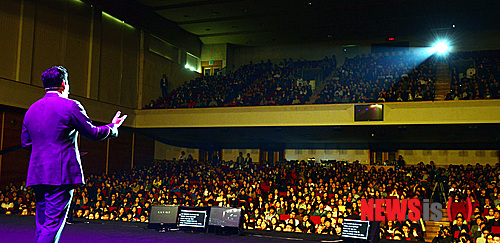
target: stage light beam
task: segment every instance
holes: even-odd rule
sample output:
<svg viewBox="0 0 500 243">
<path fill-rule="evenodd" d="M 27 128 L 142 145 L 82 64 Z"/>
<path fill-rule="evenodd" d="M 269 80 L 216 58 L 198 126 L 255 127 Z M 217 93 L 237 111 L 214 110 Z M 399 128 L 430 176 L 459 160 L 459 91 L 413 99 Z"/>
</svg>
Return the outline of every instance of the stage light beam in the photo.
<svg viewBox="0 0 500 243">
<path fill-rule="evenodd" d="M 444 55 L 448 53 L 451 49 L 451 48 L 448 42 L 443 40 L 439 40 L 441 41 L 437 41 L 432 47 L 433 54 L 434 53 L 436 53 L 440 55 Z"/>
</svg>

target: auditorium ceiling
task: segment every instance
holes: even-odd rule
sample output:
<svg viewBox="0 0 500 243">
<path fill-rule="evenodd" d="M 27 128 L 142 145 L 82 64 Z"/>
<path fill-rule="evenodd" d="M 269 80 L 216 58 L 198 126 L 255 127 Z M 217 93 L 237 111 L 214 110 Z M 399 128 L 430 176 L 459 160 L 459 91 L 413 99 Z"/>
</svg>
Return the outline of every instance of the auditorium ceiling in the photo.
<svg viewBox="0 0 500 243">
<path fill-rule="evenodd" d="M 168 22 L 155 21 L 160 25 L 171 23 L 199 37 L 204 44 L 228 43 L 251 46 L 326 41 L 343 41 L 362 38 L 384 40 L 389 36 L 397 38 L 409 35 L 453 31 L 453 24 L 457 30 L 468 31 L 489 28 L 498 28 L 498 19 L 497 14 L 500 7 L 500 1 L 496 0 L 471 1 L 455 0 L 424 1 L 420 0 L 382 0 L 378 1 L 368 0 L 338 0 L 334 1 L 324 0 L 83 0 L 101 7 L 112 14 L 123 15 L 126 21 L 137 23 L 152 23 L 146 19 L 160 17 Z"/>
<path fill-rule="evenodd" d="M 242 127 L 220 128 L 170 128 L 138 129 L 138 132 L 165 143 L 182 147 L 213 149 L 222 148 L 235 148 L 304 149 L 361 149 L 382 150 L 405 149 L 488 149 L 497 150 L 500 146 L 500 124 L 453 124 L 449 125 L 373 125 L 327 126 L 283 127 Z"/>
</svg>

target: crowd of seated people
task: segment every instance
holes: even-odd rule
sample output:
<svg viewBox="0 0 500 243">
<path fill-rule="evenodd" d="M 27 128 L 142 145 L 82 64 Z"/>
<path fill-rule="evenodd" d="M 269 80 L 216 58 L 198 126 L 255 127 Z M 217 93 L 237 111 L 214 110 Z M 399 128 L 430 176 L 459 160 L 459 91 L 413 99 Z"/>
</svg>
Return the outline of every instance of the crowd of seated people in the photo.
<svg viewBox="0 0 500 243">
<path fill-rule="evenodd" d="M 324 60 L 316 61 L 294 61 L 290 59 L 286 59 L 278 64 L 273 64 L 270 60 L 256 64 L 250 63 L 239 68 L 234 72 L 224 76 L 222 75 L 206 76 L 198 78 L 185 83 L 174 90 L 168 95 L 150 103 L 146 108 L 198 108 L 207 107 L 240 106 L 282 105 L 303 104 L 308 101 L 312 93 L 311 87 L 308 81 L 301 80 L 302 69 L 321 69 L 324 75 L 328 75 L 335 67 L 335 59 L 326 57 Z"/>
<path fill-rule="evenodd" d="M 146 108 L 185 108 L 235 106 L 251 106 L 303 104 L 308 101 L 312 94 L 311 87 L 307 81 L 301 81 L 298 75 L 302 69 L 315 68 L 320 68 L 325 72 L 324 76 L 334 76 L 325 81 L 325 86 L 314 103 L 319 104 L 350 103 L 382 102 L 423 101 L 433 101 L 435 96 L 434 84 L 436 80 L 436 58 L 432 56 L 424 60 L 418 52 L 410 51 L 379 55 L 363 55 L 352 58 L 347 58 L 341 67 L 336 68 L 335 58 L 326 58 L 320 61 L 302 61 L 284 60 L 278 64 L 273 64 L 269 61 L 256 64 L 245 65 L 225 76 L 221 75 L 201 77 L 185 83 L 166 96 L 150 103 Z M 494 99 L 500 98 L 500 85 L 497 80 L 500 76 L 500 51 L 479 51 L 475 52 L 461 52 L 452 54 L 449 60 L 473 60 L 475 64 L 463 70 L 456 67 L 451 67 L 451 91 L 444 99 L 449 100 Z"/>
<path fill-rule="evenodd" d="M 73 217 L 88 220 L 109 220 L 133 222 L 148 222 L 151 205 L 212 206 L 241 207 L 243 213 L 243 228 L 248 229 L 338 235 L 341 231 L 344 218 L 360 215 L 360 200 L 373 198 L 424 199 L 432 198 L 435 182 L 444 183 L 445 191 L 454 200 L 463 202 L 468 198 L 477 204 L 473 218 L 469 219 L 459 214 L 454 218 L 456 222 L 445 236 L 455 238 L 464 236 L 475 239 L 489 236 L 478 232 L 491 230 L 500 225 L 500 165 L 489 165 L 436 167 L 434 163 L 405 166 L 397 170 L 371 167 L 357 163 L 334 163 L 327 166 L 317 163 L 301 161 L 285 161 L 273 163 L 243 163 L 221 161 L 201 162 L 190 159 L 178 161 L 156 161 L 142 168 L 110 174 L 92 175 L 87 178 L 87 184 L 75 190 Z M 1 214 L 24 215 L 34 215 L 35 210 L 33 191 L 23 185 L 18 187 L 12 183 L 0 191 Z M 381 238 L 393 239 L 422 240 L 426 233 L 423 221 L 405 221 L 381 222 Z M 432 235 L 437 232 L 426 232 Z"/>
<path fill-rule="evenodd" d="M 446 98 L 448 100 L 466 100 L 489 99 L 500 99 L 500 85 L 498 80 L 500 79 L 500 51 L 487 51 L 465 52 L 454 53 L 450 59 L 452 63 L 457 60 L 472 60 L 474 64 L 462 68 L 454 66 L 451 69 L 451 91 Z"/>
<path fill-rule="evenodd" d="M 401 52 L 388 55 L 380 56 L 364 55 L 353 58 L 347 58 L 342 66 L 336 70 L 335 78 L 327 82 L 319 97 L 314 103 L 321 104 L 348 103 L 383 102 L 424 101 L 430 101 L 434 100 L 434 85 L 436 73 L 436 61 L 433 56 L 423 61 L 420 54 L 413 52 Z"/>
</svg>

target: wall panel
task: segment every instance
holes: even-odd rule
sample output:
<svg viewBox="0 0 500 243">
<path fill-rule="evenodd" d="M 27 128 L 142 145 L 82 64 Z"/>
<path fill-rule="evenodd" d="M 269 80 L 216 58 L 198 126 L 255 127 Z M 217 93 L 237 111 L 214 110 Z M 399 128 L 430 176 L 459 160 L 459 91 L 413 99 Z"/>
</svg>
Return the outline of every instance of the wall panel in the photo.
<svg viewBox="0 0 500 243">
<path fill-rule="evenodd" d="M 179 64 L 159 55 L 149 51 L 149 47 L 152 41 L 155 41 L 154 37 L 149 36 L 145 36 L 144 45 L 145 45 L 144 56 L 144 69 L 142 89 L 142 106 L 149 104 L 151 100 L 155 100 L 161 96 L 160 84 L 160 80 L 163 74 L 167 75 L 169 81 L 168 90 L 170 92 L 184 83 L 184 82 L 195 79 L 197 77 L 201 77 L 201 74 L 189 70 L 183 67 L 185 66 Z"/>
<path fill-rule="evenodd" d="M 259 150 L 257 149 L 223 149 L 222 152 L 222 160 L 227 161 L 236 161 L 237 157 L 239 156 L 239 152 L 241 152 L 243 153 L 243 157 L 245 158 L 247 157 L 247 153 L 250 153 L 252 160 L 254 163 L 258 163 L 260 158 L 259 157 Z"/>
<path fill-rule="evenodd" d="M 1 183 L 4 184 L 11 182 L 19 183 L 26 180 L 28 166 L 29 164 L 29 151 L 22 149 L 6 154 L 2 155 L 1 176 Z M 21 144 L 21 140 L 22 122 L 25 114 L 13 112 L 5 112 L 5 119 L 3 138 L 3 149 L 7 149 Z"/>
<path fill-rule="evenodd" d="M 83 170 L 85 175 L 95 174 L 99 174 L 105 171 L 106 167 L 107 149 L 107 140 L 101 141 L 91 141 L 80 136 L 80 152 L 87 152 L 87 154 L 81 157 Z"/>
<path fill-rule="evenodd" d="M 348 161 L 350 162 L 358 160 L 361 164 L 367 164 L 369 160 L 369 150 L 340 150 L 332 149 L 322 150 L 324 149 L 319 150 L 299 149 L 289 149 L 285 151 L 285 158 L 288 160 L 306 160 L 313 157 L 318 161 L 321 160 L 329 160 Z"/>
<path fill-rule="evenodd" d="M 0 12 L 0 32 L 9 38 L 0 38 L 0 48 L 2 55 L 0 62 L 0 78 L 16 81 L 42 87 L 40 79 L 41 73 L 51 66 L 60 65 L 64 66 L 68 69 L 70 76 L 71 93 L 75 95 L 131 108 L 137 108 L 139 103 L 138 98 L 138 91 L 144 89 L 146 103 L 160 96 L 159 80 L 164 73 L 169 76 L 170 86 L 175 88 L 184 82 L 199 76 L 199 74 L 186 70 L 177 60 L 171 61 L 153 54 L 149 53 L 150 60 L 140 59 L 140 49 L 142 30 L 137 29 L 81 1 L 43 0 L 29 1 L 12 1 L 2 0 Z M 190 52 L 200 56 L 200 45 Z M 144 87 L 139 87 L 139 80 L 145 80 Z M 141 68 L 148 77 L 140 77 Z M 150 65 L 148 69 L 143 69 L 146 62 Z M 149 33 L 145 33 L 146 38 L 152 38 Z M 149 50 L 147 45 L 144 50 Z"/>
<path fill-rule="evenodd" d="M 90 76 L 88 82 L 87 93 L 87 97 L 95 100 L 99 100 L 99 91 L 101 60 L 101 44 L 102 22 L 102 16 L 101 12 L 94 9 L 92 13 L 91 20 L 91 32 L 90 30 L 91 37 L 91 41 L 92 47 L 89 53 L 90 64 L 89 69 Z"/>
<path fill-rule="evenodd" d="M 182 147 L 173 146 L 159 142 L 160 141 L 155 141 L 154 148 L 154 159 L 161 160 L 171 160 L 174 158 L 178 160 L 181 154 L 181 151 L 185 151 L 187 157 L 187 155 L 191 154 L 193 158 L 194 159 L 198 160 L 199 158 L 199 149 L 182 148 Z"/>
<path fill-rule="evenodd" d="M 125 24 L 123 28 L 123 63 L 121 88 L 120 97 L 120 102 L 122 106 L 137 108 L 137 91 L 138 93 L 137 85 L 139 65 L 139 60 L 140 38 L 140 33 L 141 32 L 130 26 Z"/>
<path fill-rule="evenodd" d="M 34 43 L 35 25 L 36 7 L 36 3 L 32 1 L 23 1 L 22 30 L 21 28 L 20 52 L 17 69 L 19 70 L 19 79 L 16 81 L 29 84 L 37 82 L 37 83 L 41 83 L 39 76 L 36 80 L 32 80 L 33 75 L 32 72 L 33 57 Z"/>
<path fill-rule="evenodd" d="M 127 132 L 120 130 L 118 138 L 114 138 L 109 140 L 109 155 L 108 159 L 109 163 L 108 169 L 108 173 L 112 173 L 116 171 L 125 170 L 130 170 L 131 166 L 132 158 L 132 133 Z"/>
<path fill-rule="evenodd" d="M 154 159 L 155 142 L 154 140 L 147 137 L 139 134 L 135 134 L 134 141 L 134 167 L 140 168 L 141 167 L 150 162 Z"/>
<path fill-rule="evenodd" d="M 152 53 L 147 50 L 145 54 L 144 67 L 144 77 L 142 86 L 142 102 L 143 106 L 144 106 L 150 103 L 150 100 L 155 100 L 161 96 L 160 81 L 163 74 L 169 75 L 171 70 L 171 66 L 174 65 L 171 61 L 158 55 Z M 168 76 L 169 80 L 169 90 L 171 90 L 172 78 Z"/>
<path fill-rule="evenodd" d="M 0 33 L 5 37 L 10 37 L 8 38 L 0 38 L 0 49 L 2 53 L 2 58 L 0 58 L 0 77 L 2 77 L 13 80 L 16 78 L 16 72 L 19 35 L 20 20 L 21 4 L 17 1 L 3 1 L 0 10 Z"/>
<path fill-rule="evenodd" d="M 64 64 L 70 75 L 69 79 L 70 81 L 71 93 L 85 97 L 87 92 L 88 71 L 89 57 L 90 25 L 92 8 L 87 5 L 77 1 L 73 2 L 68 2 L 67 5 L 66 17 L 67 21 L 66 28 L 66 47 L 64 55 Z"/>
<path fill-rule="evenodd" d="M 66 42 L 65 37 L 67 17 L 64 13 L 64 6 L 51 1 L 38 1 L 36 5 L 35 22 L 35 30 L 33 52 L 33 68 L 32 75 L 33 85 L 42 87 L 43 86 L 40 80 L 41 75 L 43 71 L 52 66 L 59 65 L 64 65 L 64 53 L 66 49 Z"/>
<path fill-rule="evenodd" d="M 123 24 L 115 19 L 107 15 L 102 15 L 102 24 L 101 47 L 100 69 L 99 92 L 99 100 L 111 103 L 118 104 L 120 103 L 120 95 L 122 75 L 122 51 L 123 31 L 122 33 Z"/>
<path fill-rule="evenodd" d="M 421 162 L 425 164 L 429 163 L 430 161 L 434 161 L 436 165 L 463 164 L 469 164 L 474 165 L 477 163 L 484 165 L 489 164 L 492 166 L 499 162 L 499 156 L 497 150 L 399 150 L 399 154 L 403 156 L 407 164 L 417 164 Z"/>
</svg>

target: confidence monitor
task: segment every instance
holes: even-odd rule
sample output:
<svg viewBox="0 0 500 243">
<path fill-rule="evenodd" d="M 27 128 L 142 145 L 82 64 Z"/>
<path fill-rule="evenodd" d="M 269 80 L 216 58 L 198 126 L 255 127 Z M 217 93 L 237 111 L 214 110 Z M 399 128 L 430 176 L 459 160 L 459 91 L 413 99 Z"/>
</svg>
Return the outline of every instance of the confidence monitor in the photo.
<svg viewBox="0 0 500 243">
<path fill-rule="evenodd" d="M 354 105 L 354 117 L 355 121 L 383 121 L 383 105 L 381 104 L 373 104 L 371 105 Z"/>
<path fill-rule="evenodd" d="M 241 224 L 241 208 L 219 207 L 211 207 L 209 220 L 208 227 L 208 232 L 213 232 L 223 234 L 238 234 Z"/>
<path fill-rule="evenodd" d="M 235 227 L 239 227 L 240 225 L 241 213 L 241 209 L 239 208 L 221 207 L 211 207 L 210 214 L 209 222 L 209 226 Z"/>
<path fill-rule="evenodd" d="M 210 213 L 210 207 L 179 207 L 178 214 L 177 226 L 182 230 L 193 231 L 199 231 L 204 232 L 206 229 L 207 221 L 209 217 Z"/>
<path fill-rule="evenodd" d="M 344 219 L 344 223 L 342 225 L 342 230 L 341 235 L 342 237 L 360 239 L 367 240 L 368 238 L 369 233 L 370 223 L 369 221 L 356 220 L 350 219 Z"/>
<path fill-rule="evenodd" d="M 159 206 L 155 205 L 151 207 L 151 211 L 149 219 L 148 228 L 153 228 L 158 229 L 161 227 L 167 227 L 169 228 L 176 227 L 177 222 L 178 210 L 178 206 Z"/>
</svg>

